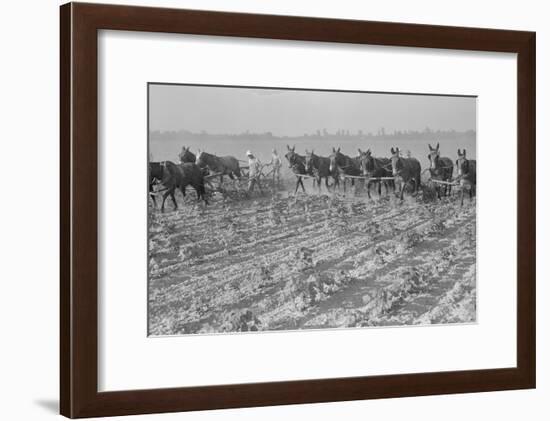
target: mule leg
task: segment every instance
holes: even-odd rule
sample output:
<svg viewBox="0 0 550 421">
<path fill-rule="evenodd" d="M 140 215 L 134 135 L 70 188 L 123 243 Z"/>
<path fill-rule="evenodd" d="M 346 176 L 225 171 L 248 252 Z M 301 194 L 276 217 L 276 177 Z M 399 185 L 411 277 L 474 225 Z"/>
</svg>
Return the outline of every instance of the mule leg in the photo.
<svg viewBox="0 0 550 421">
<path fill-rule="evenodd" d="M 300 177 L 299 182 L 301 186 L 304 193 L 306 192 L 306 190 L 303 182 L 302 177 Z"/>
<path fill-rule="evenodd" d="M 168 196 L 173 194 L 173 188 L 170 189 L 169 189 L 163 194 L 163 198 L 161 207 L 161 211 L 163 212 L 165 207 L 165 202 Z"/>
<path fill-rule="evenodd" d="M 334 181 L 333 186 L 333 193 L 337 192 L 336 191 L 337 185 L 339 188 L 339 178 L 335 177 L 333 177 Z"/>
<path fill-rule="evenodd" d="M 261 195 L 263 195 L 263 191 L 261 185 L 259 175 L 258 178 L 256 180 L 256 184 L 258 185 L 258 189 L 259 189 Z"/>
<path fill-rule="evenodd" d="M 186 187 L 181 187 L 179 188 L 181 192 L 184 199 L 185 199 L 186 195 Z"/>
<path fill-rule="evenodd" d="M 296 196 L 297 192 L 301 179 L 301 177 L 297 177 L 295 189 L 295 194 Z"/>
<path fill-rule="evenodd" d="M 150 198 L 152 199 L 154 206 L 154 208 L 157 208 L 156 198 L 154 192 L 154 190 L 152 185 L 150 182 L 149 186 L 149 190 Z"/>
<path fill-rule="evenodd" d="M 204 184 L 200 184 L 202 185 L 199 185 L 200 197 L 201 195 L 203 202 L 204 200 L 205 205 L 208 205 L 209 203 L 207 199 L 206 192 L 206 190 Z"/>
<path fill-rule="evenodd" d="M 330 190 L 330 188 L 328 180 L 328 176 L 326 177 L 325 178 L 325 184 L 327 192 L 331 191 Z"/>
<path fill-rule="evenodd" d="M 175 196 L 175 189 L 171 191 L 170 196 L 172 200 L 174 205 L 174 209 L 176 210 L 178 209 L 177 202 Z"/>
</svg>

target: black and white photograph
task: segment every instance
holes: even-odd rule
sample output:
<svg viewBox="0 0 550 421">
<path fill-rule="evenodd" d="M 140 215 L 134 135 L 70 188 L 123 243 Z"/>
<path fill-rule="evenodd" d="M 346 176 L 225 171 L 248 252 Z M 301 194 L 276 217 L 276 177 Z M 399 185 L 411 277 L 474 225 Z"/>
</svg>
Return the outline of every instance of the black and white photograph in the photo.
<svg viewBox="0 0 550 421">
<path fill-rule="evenodd" d="M 477 97 L 439 94 L 344 91 L 259 87 L 148 83 L 148 176 L 147 195 L 148 217 L 148 336 L 323 329 L 477 323 L 476 264 L 476 149 Z"/>
</svg>

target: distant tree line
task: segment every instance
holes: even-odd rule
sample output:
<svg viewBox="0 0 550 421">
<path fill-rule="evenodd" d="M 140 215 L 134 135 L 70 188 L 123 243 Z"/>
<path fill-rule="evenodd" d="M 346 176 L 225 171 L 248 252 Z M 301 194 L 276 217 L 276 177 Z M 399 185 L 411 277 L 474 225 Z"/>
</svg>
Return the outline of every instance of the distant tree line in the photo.
<svg viewBox="0 0 550 421">
<path fill-rule="evenodd" d="M 279 136 L 275 135 L 271 132 L 255 133 L 248 131 L 242 133 L 232 134 L 218 134 L 208 133 L 204 130 L 200 132 L 192 132 L 184 129 L 175 131 L 160 131 L 158 130 L 150 131 L 150 139 L 155 141 L 166 140 L 207 140 L 224 139 L 261 140 L 288 140 L 307 139 L 328 140 L 355 139 L 359 141 L 363 140 L 384 139 L 403 139 L 426 140 L 451 140 L 475 137 L 476 133 L 475 130 L 460 131 L 452 130 L 433 130 L 427 127 L 422 131 L 412 130 L 396 130 L 389 132 L 382 127 L 376 133 L 359 130 L 353 133 L 349 130 L 341 129 L 331 133 L 325 129 L 319 129 L 312 133 L 305 133 L 301 135 L 287 136 Z"/>
</svg>

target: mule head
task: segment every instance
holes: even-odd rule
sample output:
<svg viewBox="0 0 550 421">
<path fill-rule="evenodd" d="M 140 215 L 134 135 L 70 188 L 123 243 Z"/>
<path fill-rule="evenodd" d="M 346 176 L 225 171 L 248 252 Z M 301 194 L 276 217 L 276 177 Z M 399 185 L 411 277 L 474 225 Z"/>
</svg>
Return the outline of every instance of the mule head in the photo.
<svg viewBox="0 0 550 421">
<path fill-rule="evenodd" d="M 430 162 L 430 169 L 435 170 L 437 167 L 438 162 L 440 155 L 439 147 L 439 143 L 438 142 L 435 148 L 434 148 L 429 144 L 428 144 L 430 152 L 428 155 L 428 158 Z"/>
<path fill-rule="evenodd" d="M 181 153 L 178 155 L 181 163 L 191 162 L 195 162 L 196 158 L 194 154 L 190 152 L 190 148 L 188 147 L 183 146 L 182 149 Z"/>
<path fill-rule="evenodd" d="M 295 165 L 297 164 L 297 155 L 294 150 L 295 150 L 295 147 L 291 148 L 287 145 L 288 152 L 285 155 L 285 157 L 289 163 L 289 168 L 291 168 Z"/>
<path fill-rule="evenodd" d="M 315 155 L 314 154 L 313 150 L 310 151 L 306 150 L 305 153 L 305 167 L 307 171 L 311 171 L 313 166 L 313 159 Z"/>
<path fill-rule="evenodd" d="M 359 161 L 362 173 L 365 176 L 367 176 L 372 172 L 373 168 L 373 159 L 371 154 L 371 150 L 369 149 L 366 151 L 362 151 L 358 148 L 359 154 Z"/>
<path fill-rule="evenodd" d="M 336 161 L 338 153 L 335 147 L 332 148 L 332 152 L 329 156 L 330 163 L 329 164 L 329 171 L 332 172 L 336 169 L 337 163 Z"/>
<path fill-rule="evenodd" d="M 206 164 L 204 160 L 204 156 L 203 152 L 199 150 L 197 155 L 196 158 L 195 162 L 199 167 L 203 168 L 207 165 Z"/>
<path fill-rule="evenodd" d="M 390 151 L 391 151 L 391 159 L 390 157 L 392 168 L 392 174 L 394 177 L 399 175 L 401 172 L 403 168 L 403 163 L 401 159 L 400 154 L 399 148 L 396 147 L 394 150 L 393 146 Z"/>
<path fill-rule="evenodd" d="M 461 176 L 468 173 L 469 169 L 469 163 L 466 157 L 466 152 L 465 148 L 461 153 L 460 149 L 457 150 L 458 155 L 458 159 L 456 160 L 456 164 L 459 177 L 460 176 Z"/>
</svg>

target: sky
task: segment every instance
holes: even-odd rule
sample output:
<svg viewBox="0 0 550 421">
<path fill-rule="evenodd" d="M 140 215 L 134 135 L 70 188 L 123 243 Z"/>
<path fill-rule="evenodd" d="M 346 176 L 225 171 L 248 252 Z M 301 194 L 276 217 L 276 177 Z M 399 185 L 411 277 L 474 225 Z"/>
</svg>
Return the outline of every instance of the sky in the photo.
<svg viewBox="0 0 550 421">
<path fill-rule="evenodd" d="M 424 130 L 427 126 L 434 130 L 476 130 L 476 98 L 444 96 L 313 91 L 202 86 L 149 84 L 149 120 L 150 130 L 170 131 L 183 129 L 196 132 L 236 134 L 248 131 L 255 133 L 271 132 L 280 136 L 297 136 L 325 129 L 332 133 L 342 129 L 355 133 L 359 130 L 376 133 L 383 126 L 387 133 L 396 130 Z"/>
</svg>

